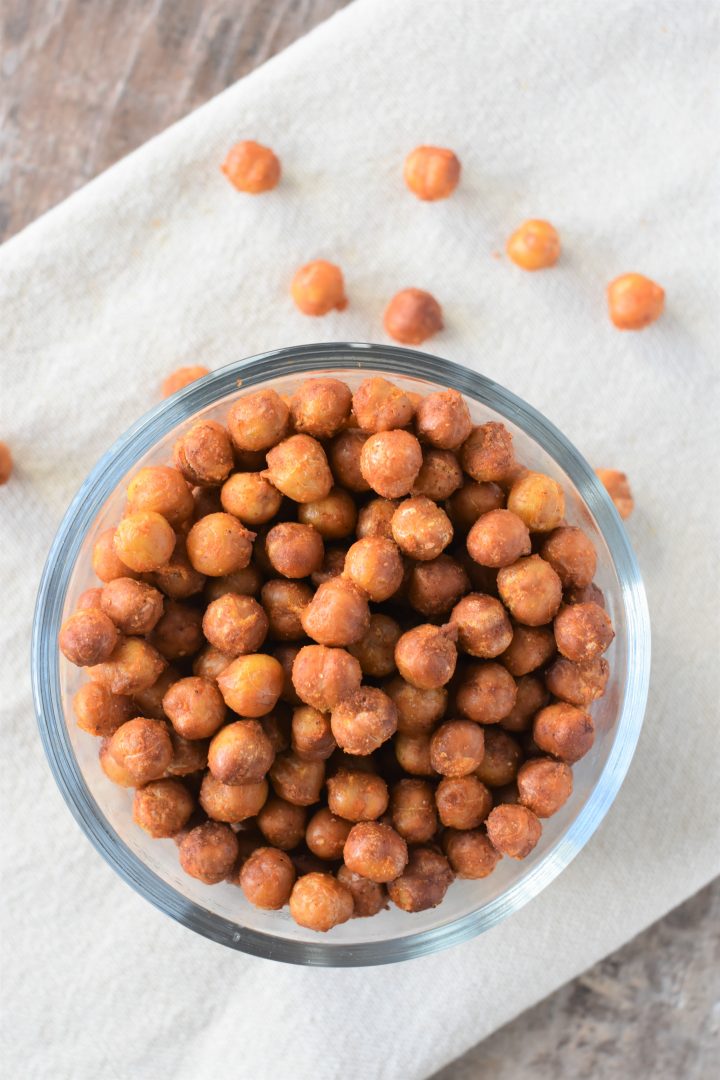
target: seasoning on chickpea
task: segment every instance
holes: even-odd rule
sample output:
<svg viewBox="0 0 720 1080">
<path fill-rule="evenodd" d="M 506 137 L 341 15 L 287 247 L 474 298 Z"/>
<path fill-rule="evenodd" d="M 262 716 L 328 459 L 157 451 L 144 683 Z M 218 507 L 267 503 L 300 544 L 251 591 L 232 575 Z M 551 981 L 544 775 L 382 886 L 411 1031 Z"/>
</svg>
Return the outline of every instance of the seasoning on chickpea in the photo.
<svg viewBox="0 0 720 1080">
<path fill-rule="evenodd" d="M 8 445 L 4 442 L 0 441 L 0 486 L 8 482 L 13 470 L 13 461 L 12 454 Z"/>
<path fill-rule="evenodd" d="M 154 586 L 171 599 L 182 600 L 196 595 L 202 591 L 206 583 L 207 578 L 193 567 L 188 556 L 185 538 L 177 535 L 175 548 L 168 562 L 161 568 L 153 573 L 151 579 Z"/>
<path fill-rule="evenodd" d="M 379 432 L 370 436 L 362 447 L 360 455 L 360 467 L 362 475 L 372 489 L 385 498 L 392 499 L 409 494 L 420 471 L 423 461 L 421 447 L 416 437 L 407 431 L 399 429 L 391 431 Z"/>
<path fill-rule="evenodd" d="M 200 805 L 207 815 L 213 820 L 234 824 L 253 818 L 261 809 L 266 802 L 269 786 L 265 778 L 245 783 L 235 784 L 226 783 L 214 776 L 212 772 L 206 772 L 202 781 L 199 797 Z"/>
<path fill-rule="evenodd" d="M 332 813 L 348 821 L 355 822 L 378 819 L 387 810 L 389 799 L 387 784 L 383 778 L 375 774 L 353 769 L 341 769 L 333 776 L 329 776 L 327 780 L 328 807 Z"/>
<path fill-rule="evenodd" d="M 198 652 L 193 661 L 192 668 L 193 674 L 216 681 L 218 675 L 231 663 L 234 658 L 221 652 L 213 646 L 208 644 Z"/>
<path fill-rule="evenodd" d="M 269 847 L 260 847 L 254 851 L 243 865 L 240 872 L 239 883 L 248 901 L 255 906 L 269 910 L 279 910 L 288 902 L 296 879 L 296 870 L 289 856 L 282 851 Z"/>
<path fill-rule="evenodd" d="M 276 795 L 290 803 L 301 806 L 309 806 L 318 801 L 325 776 L 325 766 L 323 761 L 309 761 L 301 759 L 294 751 L 287 751 L 276 756 L 269 771 L 269 776 Z"/>
<path fill-rule="evenodd" d="M 332 648 L 320 645 L 310 645 L 302 648 L 298 654 L 293 665 L 293 685 L 302 701 L 324 712 L 330 712 L 340 700 L 359 689 L 362 677 L 362 672 L 359 662 L 345 650 L 340 648 Z"/>
<path fill-rule="evenodd" d="M 308 822 L 305 839 L 306 843 L 310 851 L 320 859 L 332 861 L 342 858 L 344 845 L 353 827 L 352 823 L 335 815 L 328 808 L 320 808 Z"/>
<path fill-rule="evenodd" d="M 272 189 L 278 184 L 281 173 L 280 161 L 271 149 L 253 140 L 245 140 L 236 144 L 229 150 L 224 162 L 221 166 L 221 171 L 238 191 L 251 194 L 263 193 Z"/>
<path fill-rule="evenodd" d="M 174 729 L 170 727 L 169 734 L 173 749 L 173 757 L 164 775 L 171 777 L 182 776 L 190 776 L 204 770 L 207 765 L 208 740 L 188 740 L 179 735 Z"/>
<path fill-rule="evenodd" d="M 356 644 L 349 646 L 349 652 L 359 661 L 364 675 L 373 678 L 381 678 L 391 675 L 395 670 L 394 650 L 401 635 L 401 629 L 397 622 L 389 616 L 382 614 L 372 614 L 370 618 L 368 628 L 362 638 Z"/>
<path fill-rule="evenodd" d="M 226 716 L 226 706 L 216 684 L 210 679 L 198 675 L 177 680 L 168 690 L 162 700 L 162 708 L 178 734 L 187 739 L 202 739 L 212 737 L 223 724 Z"/>
<path fill-rule="evenodd" d="M 411 423 L 413 416 L 413 407 L 406 393 L 398 387 L 384 378 L 376 376 L 365 379 L 354 392 L 352 401 L 353 411 L 360 429 L 370 434 L 405 427 Z"/>
<path fill-rule="evenodd" d="M 372 917 L 387 907 L 387 894 L 383 885 L 373 882 L 352 871 L 343 864 L 338 870 L 336 876 L 338 881 L 347 887 L 352 894 L 354 905 L 353 917 Z"/>
<path fill-rule="evenodd" d="M 333 378 L 313 378 L 305 381 L 292 395 L 290 405 L 293 426 L 296 432 L 308 434 L 318 439 L 327 439 L 337 434 L 349 418 L 352 405 L 352 393 L 345 383 Z"/>
<path fill-rule="evenodd" d="M 475 775 L 487 786 L 494 789 L 510 784 L 515 779 L 522 756 L 521 748 L 518 742 L 499 726 L 486 727 L 484 732 L 485 740 L 483 759 L 475 771 Z"/>
<path fill-rule="evenodd" d="M 426 201 L 435 201 L 449 197 L 458 185 L 461 169 L 460 161 L 452 150 L 435 146 L 421 145 L 414 149 L 407 157 L 404 164 L 404 178 L 408 189 L 420 199 Z"/>
<path fill-rule="evenodd" d="M 405 555 L 420 561 L 427 561 L 437 558 L 452 540 L 453 532 L 452 526 L 445 512 L 431 500 L 423 496 L 407 498 L 400 504 L 392 518 L 391 526 L 394 540 Z"/>
<path fill-rule="evenodd" d="M 428 617 L 444 615 L 457 605 L 463 595 L 469 591 L 470 583 L 466 572 L 456 559 L 444 554 L 432 560 L 415 565 L 411 570 L 408 591 L 408 601 L 415 610 Z"/>
<path fill-rule="evenodd" d="M 560 241 L 557 231 L 549 222 L 541 220 L 527 220 L 508 239 L 506 249 L 508 257 L 517 265 L 526 271 L 535 271 L 553 266 L 558 260 L 560 253 Z"/>
<path fill-rule="evenodd" d="M 106 777 L 113 783 L 124 788 L 131 788 L 136 786 L 136 782 L 122 765 L 117 762 L 110 752 L 110 737 L 102 737 L 98 753 L 98 760 L 101 768 Z"/>
<path fill-rule="evenodd" d="M 343 575 L 346 553 L 346 548 L 342 546 L 328 546 L 325 550 L 322 566 L 310 575 L 311 582 L 317 587 L 334 578 Z"/>
<path fill-rule="evenodd" d="M 296 847 L 304 840 L 307 814 L 305 807 L 296 805 L 276 796 L 271 796 L 257 813 L 257 825 L 264 838 L 274 847 L 287 851 Z"/>
<path fill-rule="evenodd" d="M 462 486 L 464 477 L 457 457 L 452 451 L 429 448 L 423 449 L 423 463 L 410 493 L 414 496 L 423 496 L 436 502 L 440 502 L 448 499 Z"/>
<path fill-rule="evenodd" d="M 344 566 L 344 577 L 376 603 L 386 600 L 394 594 L 402 584 L 404 571 L 403 561 L 394 540 L 372 535 L 356 541 L 347 551 Z"/>
<path fill-rule="evenodd" d="M 385 691 L 395 704 L 398 718 L 398 732 L 408 735 L 426 734 L 432 730 L 439 719 L 444 715 L 447 705 L 448 692 L 443 688 L 423 690 L 411 685 L 398 675 L 384 686 Z"/>
<path fill-rule="evenodd" d="M 121 768 L 124 769 L 137 786 L 162 777 L 170 763 L 173 755 L 172 745 L 166 726 L 163 722 L 145 718 L 136 718 L 128 721 L 116 730 L 110 739 L 109 752 Z"/>
<path fill-rule="evenodd" d="M 480 482 L 473 480 L 465 479 L 461 487 L 450 496 L 446 508 L 449 517 L 457 533 L 468 533 L 477 520 L 483 515 L 488 514 L 492 511 L 503 508 L 505 503 L 505 494 L 503 490 L 498 484 L 490 482 Z"/>
<path fill-rule="evenodd" d="M 343 856 L 345 865 L 352 871 L 379 884 L 390 882 L 402 873 L 408 863 L 408 849 L 406 841 L 390 825 L 375 821 L 368 821 L 355 824 L 350 830 L 344 845 Z"/>
<path fill-rule="evenodd" d="M 407 734 L 399 731 L 395 738 L 394 745 L 396 759 L 401 768 L 411 776 L 430 777 L 438 776 L 431 763 L 430 752 L 431 737 L 429 733 Z"/>
<path fill-rule="evenodd" d="M 500 595 L 505 605 L 517 621 L 529 626 L 540 626 L 549 623 L 558 611 L 562 600 L 562 587 L 559 577 L 553 568 L 539 556 L 533 555 L 519 560 L 511 565 L 503 568 L 498 573 L 497 584 Z"/>
<path fill-rule="evenodd" d="M 119 559 L 132 570 L 141 573 L 159 569 L 169 561 L 176 543 L 175 533 L 166 519 L 156 512 L 150 511 L 137 511 L 122 519 L 115 530 L 114 545 Z"/>
<path fill-rule="evenodd" d="M 431 784 L 421 779 L 402 779 L 392 789 L 390 812 L 392 824 L 397 833 L 409 843 L 427 843 L 433 838 L 438 828 L 438 820 L 434 796 L 434 790 Z"/>
<path fill-rule="evenodd" d="M 531 550 L 531 542 L 528 528 L 519 516 L 506 509 L 497 509 L 481 515 L 471 527 L 467 539 L 467 549 L 472 559 L 480 565 L 496 568 L 510 566 L 520 558 L 529 555 Z"/>
<path fill-rule="evenodd" d="M 395 652 L 395 660 L 400 675 L 408 682 L 421 689 L 430 690 L 441 687 L 448 683 L 454 673 L 457 660 L 457 627 L 452 624 L 437 627 L 430 624 L 415 627 L 402 635 L 398 642 Z"/>
<path fill-rule="evenodd" d="M 396 906 L 407 912 L 418 912 L 438 906 L 442 901 L 453 879 L 453 873 L 447 860 L 440 852 L 428 847 L 416 847 L 410 852 L 408 863 L 403 873 L 387 886 L 389 896 Z"/>
<path fill-rule="evenodd" d="M 217 676 L 217 684 L 228 707 L 241 716 L 255 718 L 265 715 L 274 709 L 283 687 L 284 673 L 280 663 L 272 656 L 265 654 L 248 654 L 236 658 Z"/>
<path fill-rule="evenodd" d="M 547 688 L 554 696 L 577 706 L 587 706 L 602 696 L 605 692 L 610 672 L 609 664 L 603 656 L 579 663 L 574 663 L 564 657 L 558 657 L 545 673 L 545 681 Z"/>
<path fill-rule="evenodd" d="M 331 715 L 332 732 L 338 745 L 349 753 L 361 756 L 370 754 L 391 737 L 397 729 L 397 715 L 395 707 L 391 699 L 379 689 L 366 686 L 341 699 L 333 709 Z"/>
<path fill-rule="evenodd" d="M 566 702 L 559 702 L 545 707 L 536 714 L 533 725 L 532 733 L 534 741 L 539 749 L 569 764 L 573 764 L 582 758 L 592 747 L 594 740 L 594 726 L 591 716 L 581 709 Z"/>
<path fill-rule="evenodd" d="M 562 487 L 551 477 L 535 472 L 527 472 L 513 483 L 508 496 L 507 507 L 523 521 L 529 530 L 536 532 L 550 532 L 559 526 L 565 513 L 565 501 Z"/>
<path fill-rule="evenodd" d="M 86 608 L 70 616 L 62 625 L 58 639 L 59 648 L 67 660 L 77 666 L 91 666 L 101 664 L 110 659 L 120 639 L 116 626 L 106 613 L 96 608 Z"/>
<path fill-rule="evenodd" d="M 193 525 L 186 539 L 188 557 L 195 570 L 210 577 L 223 577 L 247 566 L 252 554 L 252 544 L 255 534 L 249 531 L 232 515 L 225 513 L 212 513 L 202 518 Z"/>
<path fill-rule="evenodd" d="M 159 779 L 150 782 L 135 792 L 133 804 L 133 820 L 153 838 L 172 837 L 186 826 L 194 810 L 194 802 L 190 793 L 181 781 L 173 779 Z"/>
<path fill-rule="evenodd" d="M 520 804 L 503 804 L 494 808 L 487 819 L 487 832 L 492 845 L 503 855 L 516 859 L 524 859 L 533 850 L 541 836 L 542 826 L 536 815 L 530 809 Z"/>
<path fill-rule="evenodd" d="M 323 761 L 330 757 L 337 746 L 332 730 L 329 716 L 310 706 L 303 705 L 296 708 L 293 712 L 291 728 L 292 749 L 300 759 L 311 761 Z"/>
<path fill-rule="evenodd" d="M 334 309 L 341 311 L 347 307 L 348 303 L 345 291 L 343 274 L 339 266 L 319 258 L 306 264 L 295 273 L 291 285 L 291 295 L 297 307 L 303 314 L 311 316 L 324 316 Z"/>
<path fill-rule="evenodd" d="M 225 482 L 220 493 L 222 509 L 238 518 L 245 525 L 254 526 L 264 524 L 272 520 L 278 513 L 282 500 L 282 494 L 260 473 L 244 472 L 233 473 Z"/>
<path fill-rule="evenodd" d="M 312 872 L 299 877 L 292 889 L 289 902 L 290 915 L 299 925 L 319 932 L 326 932 L 350 919 L 353 914 L 353 896 L 349 888 L 331 874 Z"/>
<path fill-rule="evenodd" d="M 353 644 L 361 639 L 368 629 L 370 617 L 367 601 L 363 593 L 350 581 L 343 577 L 337 577 L 319 586 L 312 600 L 302 612 L 301 621 L 305 633 L 320 644 L 330 646 L 344 646 Z"/>
<path fill-rule="evenodd" d="M 420 439 L 439 449 L 448 450 L 456 450 L 468 439 L 473 429 L 473 426 L 468 407 L 462 395 L 453 388 L 442 391 L 438 391 L 425 396 L 418 405 L 415 418 L 416 430 Z"/>
<path fill-rule="evenodd" d="M 545 758 L 538 758 L 526 762 L 520 769 L 517 775 L 517 783 L 520 802 L 534 812 L 538 818 L 547 818 L 556 813 L 565 803 L 572 793 L 573 787 L 572 770 L 567 764 Z"/>
<path fill-rule="evenodd" d="M 226 879 L 232 870 L 238 856 L 239 850 L 238 840 L 229 825 L 213 821 L 208 821 L 190 830 L 184 837 L 179 846 L 179 855 L 181 866 L 185 872 L 207 884 L 216 884 Z"/>
<path fill-rule="evenodd" d="M 596 474 L 607 491 L 611 498 L 621 518 L 626 519 L 632 514 L 634 507 L 634 500 L 627 475 L 623 472 L 612 469 L 596 469 Z"/>
<path fill-rule="evenodd" d="M 293 522 L 283 522 L 272 527 L 267 535 L 265 544 L 268 560 L 275 571 L 286 577 L 297 579 L 303 578 L 320 569 L 323 561 L 324 547 L 321 536 L 312 526 Z"/>
<path fill-rule="evenodd" d="M 269 623 L 263 607 L 253 598 L 232 593 L 227 593 L 209 604 L 205 611 L 202 622 L 203 631 L 208 641 L 222 652 L 231 656 L 257 652 L 267 635 Z"/>
<path fill-rule="evenodd" d="M 263 474 L 280 491 L 294 501 L 300 503 L 312 503 L 327 497 L 333 487 L 333 478 L 322 444 L 308 435 L 301 434 L 291 436 L 273 447 L 267 454 L 267 469 Z"/>
<path fill-rule="evenodd" d="M 608 308 L 611 320 L 619 330 L 641 330 L 659 318 L 664 308 L 665 293 L 662 287 L 642 274 L 628 273 L 615 278 L 607 287 Z"/>
<path fill-rule="evenodd" d="M 514 679 L 501 664 L 489 661 L 468 665 L 464 671 L 456 691 L 456 705 L 462 715 L 478 723 L 489 724 L 501 722 L 510 712 L 516 702 L 517 688 Z"/>
<path fill-rule="evenodd" d="M 484 731 L 478 724 L 468 720 L 451 720 L 442 724 L 432 735 L 430 743 L 430 761 L 434 770 L 441 775 L 451 777 L 462 777 L 474 772 L 482 762 L 484 754 Z"/>
<path fill-rule="evenodd" d="M 478 593 L 472 593 L 463 598 L 454 608 L 450 616 L 450 622 L 458 627 L 458 648 L 472 656 L 483 658 L 494 658 L 505 650 L 511 642 L 513 633 L 511 624 L 503 605 L 493 597 Z"/>
<path fill-rule="evenodd" d="M 562 608 L 558 613 L 554 622 L 554 630 L 558 650 L 569 660 L 576 662 L 586 662 L 594 659 L 606 651 L 615 636 L 611 621 L 605 610 L 596 603 L 589 602 L 569 605 Z"/>
<path fill-rule="evenodd" d="M 479 829 L 465 830 L 445 829 L 442 836 L 442 846 L 452 869 L 460 879 L 478 880 L 490 876 L 502 855 L 492 846 L 485 832 Z"/>
<path fill-rule="evenodd" d="M 100 607 L 122 633 L 130 635 L 146 635 L 152 631 L 163 614 L 163 598 L 160 592 L 148 585 L 131 578 L 118 578 L 106 584 L 101 593 Z"/>
<path fill-rule="evenodd" d="M 131 696 L 152 687 L 166 666 L 166 662 L 157 650 L 143 638 L 120 638 L 117 645 L 108 659 L 87 669 L 92 680 L 101 684 L 115 694 L 126 694 Z"/>
<path fill-rule="evenodd" d="M 414 287 L 402 290 L 394 295 L 384 313 L 383 323 L 386 333 L 395 340 L 403 344 L 419 345 L 438 332 L 443 329 L 442 308 L 436 299 L 428 292 Z"/>
<path fill-rule="evenodd" d="M 328 451 L 330 464 L 336 483 L 346 489 L 356 493 L 362 493 L 370 490 L 370 485 L 363 475 L 361 468 L 361 456 L 362 450 L 368 438 L 367 434 L 357 429 L 342 430 L 332 441 Z"/>
<path fill-rule="evenodd" d="M 189 429 L 175 444 L 173 454 L 175 466 L 190 483 L 202 486 L 206 485 L 213 486 L 223 484 L 233 467 L 232 447 L 226 430 L 220 423 L 210 420 L 200 420 L 193 424 Z"/>
<path fill-rule="evenodd" d="M 512 628 L 512 640 L 499 659 L 512 675 L 517 678 L 530 673 L 545 664 L 555 653 L 556 649 L 554 635 L 551 628 L 546 626 L 527 626 L 516 624 Z"/>
<path fill-rule="evenodd" d="M 298 508 L 298 519 L 301 523 L 313 526 L 324 540 L 340 540 L 350 535 L 354 532 L 357 516 L 357 509 L 354 501 L 347 491 L 336 487 L 324 498 L 312 502 L 300 504 Z"/>
<path fill-rule="evenodd" d="M 501 483 L 507 479 L 516 465 L 514 453 L 512 435 L 501 423 L 491 421 L 474 428 L 463 444 L 460 452 L 461 464 L 470 477 L 480 483 Z"/>
<path fill-rule="evenodd" d="M 177 660 L 195 654 L 202 646 L 204 639 L 202 631 L 202 612 L 195 608 L 177 601 L 167 600 L 164 606 L 164 612 L 149 638 L 155 647 L 167 660 Z"/>
<path fill-rule="evenodd" d="M 392 540 L 391 519 L 399 504 L 399 500 L 393 500 L 377 497 L 359 509 L 355 532 L 358 540 L 367 538 L 378 537 Z"/>
<path fill-rule="evenodd" d="M 174 371 L 164 379 L 161 389 L 162 398 L 167 398 L 189 385 L 193 382 L 209 374 L 209 369 L 202 365 L 187 365 L 179 368 Z"/>
<path fill-rule="evenodd" d="M 95 682 L 87 682 L 81 686 L 74 696 L 72 704 L 78 726 L 92 736 L 110 737 L 124 723 L 133 717 L 135 705 L 129 697 L 112 693 L 105 687 Z"/>
<path fill-rule="evenodd" d="M 590 584 L 595 574 L 597 561 L 595 549 L 587 534 L 577 527 L 565 526 L 556 529 L 545 539 L 539 553 L 553 568 L 559 576 L 564 589 L 573 587 L 582 588 Z"/>
<path fill-rule="evenodd" d="M 304 635 L 301 619 L 303 612 L 313 598 L 313 593 L 310 587 L 302 581 L 274 579 L 264 584 L 261 591 L 261 601 L 268 623 L 270 636 L 278 641 L 293 641 L 301 639 Z"/>
</svg>

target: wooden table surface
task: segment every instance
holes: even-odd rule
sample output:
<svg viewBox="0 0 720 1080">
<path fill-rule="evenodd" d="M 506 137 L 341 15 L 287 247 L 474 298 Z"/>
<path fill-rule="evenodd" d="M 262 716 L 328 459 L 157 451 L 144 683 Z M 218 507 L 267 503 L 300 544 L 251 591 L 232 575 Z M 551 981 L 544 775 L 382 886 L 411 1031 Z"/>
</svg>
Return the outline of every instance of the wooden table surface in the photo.
<svg viewBox="0 0 720 1080">
<path fill-rule="evenodd" d="M 0 240 L 8 238 L 114 162 L 217 93 L 345 5 L 349 0 L 5 0 L 2 9 L 0 124 Z M 715 883 L 645 933 L 443 1070 L 436 1080 L 598 1080 L 706 1080 L 718 1055 L 718 1017 L 711 1010 L 718 997 L 720 886 Z"/>
</svg>

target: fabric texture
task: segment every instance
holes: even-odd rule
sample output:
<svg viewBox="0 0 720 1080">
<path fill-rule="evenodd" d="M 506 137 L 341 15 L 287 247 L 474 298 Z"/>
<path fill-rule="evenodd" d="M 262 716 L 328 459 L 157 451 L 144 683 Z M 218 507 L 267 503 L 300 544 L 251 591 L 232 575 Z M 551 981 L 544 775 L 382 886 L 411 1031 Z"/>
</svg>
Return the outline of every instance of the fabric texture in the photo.
<svg viewBox="0 0 720 1080">
<path fill-rule="evenodd" d="M 424 1077 L 618 946 L 718 873 L 717 586 L 717 380 L 718 182 L 717 3 L 631 0 L 537 4 L 508 0 L 359 0 L 296 45 L 136 152 L 12 240 L 0 252 L 0 323 L 3 328 L 0 436 L 13 447 L 17 472 L 0 494 L 3 592 L 1 695 L 4 893 L 2 942 L 6 1075 L 73 1080 L 244 1077 L 254 1080 Z M 628 472 L 638 507 L 627 525 L 647 583 L 653 628 L 653 676 L 645 726 L 629 776 L 602 827 L 566 872 L 523 910 L 485 935 L 452 951 L 388 968 L 343 971 L 294 968 L 237 954 L 192 934 L 159 913 L 121 882 L 82 837 L 54 786 L 36 732 L 27 674 L 30 624 L 36 586 L 51 538 L 73 493 L 106 446 L 157 399 L 160 379 L 180 364 L 201 362 L 212 368 L 269 348 L 319 340 L 383 340 L 381 314 L 388 297 L 409 284 L 429 289 L 443 302 L 447 329 L 427 346 L 505 384 L 552 419 L 594 464 Z M 641 334 L 621 334 L 607 320 L 605 283 L 628 269 L 647 273 L 668 290 L 662 321 Z M 460 188 L 445 202 L 424 205 L 405 191 L 400 172 L 406 152 L 423 141 L 453 147 L 464 164 Z M 287 291 L 294 269 L 316 256 L 338 262 L 345 270 L 350 306 L 319 321 L 301 316 Z M 283 161 L 283 181 L 274 192 L 254 199 L 236 193 L 218 171 L 228 146 L 247 136 L 274 146 Z M 500 256 L 508 233 L 527 217 L 547 217 L 561 232 L 564 255 L 551 272 L 526 275 Z"/>
</svg>

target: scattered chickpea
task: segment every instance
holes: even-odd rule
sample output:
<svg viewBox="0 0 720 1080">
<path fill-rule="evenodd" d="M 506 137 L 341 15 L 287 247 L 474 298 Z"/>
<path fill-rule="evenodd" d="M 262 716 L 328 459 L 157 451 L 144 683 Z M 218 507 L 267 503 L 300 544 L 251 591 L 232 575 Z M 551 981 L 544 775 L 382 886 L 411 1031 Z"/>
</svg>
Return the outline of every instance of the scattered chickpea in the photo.
<svg viewBox="0 0 720 1080">
<path fill-rule="evenodd" d="M 150 782 L 135 792 L 133 807 L 133 820 L 154 838 L 172 837 L 186 826 L 194 810 L 194 802 L 192 796 L 182 782 L 174 779 L 159 779 Z"/>
<path fill-rule="evenodd" d="M 396 906 L 407 912 L 417 912 L 438 906 L 442 901 L 454 877 L 447 859 L 440 853 L 431 848 L 417 847 L 410 852 L 408 863 L 403 873 L 387 886 L 389 896 Z"/>
<path fill-rule="evenodd" d="M 549 623 L 558 611 L 562 600 L 562 587 L 559 577 L 553 568 L 539 556 L 534 555 L 519 560 L 511 565 L 503 568 L 498 573 L 497 584 L 500 595 L 507 608 L 517 621 L 529 626 L 539 626 Z"/>
<path fill-rule="evenodd" d="M 589 714 L 581 709 L 564 702 L 559 702 L 546 707 L 536 714 L 532 732 L 534 740 L 539 749 L 569 764 L 573 764 L 584 756 L 592 747 L 594 740 L 594 724 Z"/>
<path fill-rule="evenodd" d="M 596 474 L 607 491 L 611 498 L 621 518 L 626 519 L 632 514 L 634 507 L 634 501 L 627 475 L 621 471 L 610 469 L 596 469 Z"/>
<path fill-rule="evenodd" d="M 451 624 L 438 627 L 430 624 L 425 624 L 407 631 L 398 641 L 395 652 L 395 660 L 399 673 L 406 681 L 423 690 L 437 689 L 448 683 L 454 673 L 457 660 L 457 627 Z"/>
<path fill-rule="evenodd" d="M 501 857 L 500 853 L 494 848 L 485 832 L 479 829 L 465 830 L 445 829 L 442 836 L 442 845 L 451 867 L 458 877 L 462 879 L 478 880 L 490 876 Z"/>
<path fill-rule="evenodd" d="M 609 314 L 614 325 L 620 330 L 641 330 L 659 318 L 664 308 L 665 293 L 662 287 L 642 274 L 628 273 L 613 280 L 609 285 L 607 291 Z"/>
<path fill-rule="evenodd" d="M 327 439 L 337 434 L 343 427 L 350 415 L 352 404 L 352 393 L 345 383 L 333 378 L 313 378 L 305 381 L 292 395 L 290 406 L 292 421 L 296 432 L 310 435 L 317 439 Z"/>
<path fill-rule="evenodd" d="M 506 247 L 507 255 L 513 262 L 524 270 L 534 271 L 554 266 L 560 255 L 560 241 L 557 231 L 549 222 L 541 220 L 527 220 L 508 239 Z"/>
<path fill-rule="evenodd" d="M 519 804 L 503 804 L 493 809 L 487 819 L 488 836 L 493 846 L 503 855 L 516 859 L 524 859 L 533 850 L 541 836 L 542 826 L 536 815 L 528 808 Z"/>
<path fill-rule="evenodd" d="M 190 830 L 184 837 L 179 846 L 180 863 L 185 872 L 207 884 L 216 884 L 227 878 L 233 868 L 239 853 L 239 845 L 235 834 L 229 825 L 213 821 L 209 821 Z"/>
<path fill-rule="evenodd" d="M 362 382 L 353 395 L 352 401 L 353 411 L 360 429 L 370 434 L 405 427 L 411 423 L 413 416 L 413 407 L 406 393 L 394 384 L 381 377 L 370 377 Z"/>
<path fill-rule="evenodd" d="M 460 161 L 452 150 L 439 147 L 422 145 L 414 149 L 407 157 L 404 164 L 404 178 L 407 186 L 420 200 L 435 201 L 449 197 L 458 185 L 461 169 Z"/>
<path fill-rule="evenodd" d="M 255 718 L 268 714 L 275 708 L 284 684 L 284 672 L 278 660 L 266 654 L 247 654 L 239 657 L 232 661 L 217 677 L 217 684 L 228 707 L 240 716 Z"/>
<path fill-rule="evenodd" d="M 353 914 L 353 895 L 349 888 L 330 874 L 326 873 L 309 873 L 300 877 L 295 883 L 289 900 L 290 914 L 299 925 L 315 931 L 325 932 L 351 918 Z"/>
<path fill-rule="evenodd" d="M 226 430 L 221 424 L 211 420 L 201 420 L 194 423 L 189 429 L 175 444 L 173 454 L 175 466 L 190 483 L 198 485 L 221 485 L 226 479 L 234 465 L 231 442 Z"/>
<path fill-rule="evenodd" d="M 13 461 L 12 454 L 8 445 L 4 442 L 0 441 L 0 487 L 8 482 L 13 470 Z"/>
<path fill-rule="evenodd" d="M 443 329 L 442 309 L 439 303 L 429 292 L 416 288 L 407 288 L 395 294 L 385 310 L 383 322 L 386 333 L 395 340 L 403 344 L 412 345 L 419 345 L 438 332 Z"/>
<path fill-rule="evenodd" d="M 167 376 L 162 384 L 161 391 L 163 398 L 167 398 L 189 385 L 193 382 L 209 374 L 209 369 L 202 365 L 189 365 L 180 367 Z"/>
<path fill-rule="evenodd" d="M 311 316 L 323 316 L 335 309 L 342 311 L 348 306 L 343 276 L 340 267 L 325 260 L 319 259 L 306 264 L 295 273 L 291 286 L 291 295 L 297 307 L 303 314 Z"/>
<path fill-rule="evenodd" d="M 456 705 L 462 715 L 478 723 L 489 724 L 500 722 L 510 713 L 516 701 L 517 689 L 514 679 L 501 664 L 489 661 L 469 665 L 465 670 L 457 687 L 456 696 Z"/>
<path fill-rule="evenodd" d="M 280 161 L 271 149 L 252 140 L 244 140 L 234 145 L 229 151 L 221 167 L 221 171 L 238 191 L 251 194 L 263 193 L 276 187 L 280 179 L 281 171 Z"/>
<path fill-rule="evenodd" d="M 595 602 L 571 604 L 560 609 L 554 621 L 554 630 L 558 650 L 569 660 L 576 662 L 586 662 L 594 659 L 606 651 L 615 636 L 611 621 L 605 610 Z"/>
</svg>

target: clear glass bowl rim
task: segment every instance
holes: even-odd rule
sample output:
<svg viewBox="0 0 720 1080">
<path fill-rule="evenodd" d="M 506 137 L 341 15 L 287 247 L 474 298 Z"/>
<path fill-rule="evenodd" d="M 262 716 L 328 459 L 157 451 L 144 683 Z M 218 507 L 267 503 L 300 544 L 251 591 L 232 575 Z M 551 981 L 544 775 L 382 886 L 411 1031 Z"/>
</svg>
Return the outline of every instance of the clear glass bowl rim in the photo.
<svg viewBox="0 0 720 1080">
<path fill-rule="evenodd" d="M 321 343 L 273 350 L 229 365 L 192 384 L 148 412 L 111 446 L 88 476 L 68 508 L 49 551 L 39 588 L 33 627 L 31 661 L 33 695 L 41 739 L 53 776 L 73 816 L 97 850 L 121 877 L 149 901 L 182 924 L 215 941 L 250 954 L 302 965 L 347 967 L 391 963 L 424 955 L 461 943 L 494 926 L 538 894 L 570 863 L 598 828 L 618 792 L 637 745 L 646 704 L 650 665 L 650 625 L 646 597 L 638 565 L 620 517 L 592 469 L 565 436 L 535 409 L 496 382 L 451 361 L 412 349 L 364 343 Z M 68 737 L 60 686 L 57 640 L 67 588 L 83 538 L 108 497 L 131 466 L 175 426 L 239 388 L 249 388 L 274 378 L 335 369 L 381 371 L 427 380 L 456 389 L 507 418 L 537 442 L 571 478 L 606 540 L 620 583 L 628 631 L 628 678 L 611 753 L 591 795 L 562 838 L 524 877 L 484 907 L 443 925 L 400 938 L 349 945 L 322 939 L 311 943 L 294 941 L 242 927 L 191 902 L 149 869 L 120 839 L 105 818 L 86 785 Z"/>
</svg>

